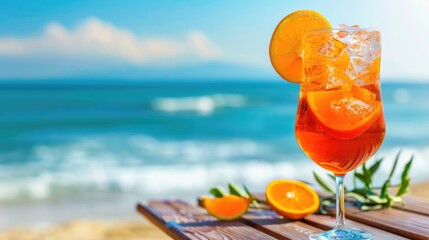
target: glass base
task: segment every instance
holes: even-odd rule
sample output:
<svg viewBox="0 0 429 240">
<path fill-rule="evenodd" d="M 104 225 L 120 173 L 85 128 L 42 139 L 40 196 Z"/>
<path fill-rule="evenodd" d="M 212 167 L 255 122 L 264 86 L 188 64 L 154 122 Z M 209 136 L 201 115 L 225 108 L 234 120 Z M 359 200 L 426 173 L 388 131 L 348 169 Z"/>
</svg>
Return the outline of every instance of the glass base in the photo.
<svg viewBox="0 0 429 240">
<path fill-rule="evenodd" d="M 361 230 L 357 229 L 335 229 L 322 233 L 309 235 L 309 239 L 314 240 L 340 240 L 345 239 L 349 240 L 362 239 L 373 239 L 373 234 L 368 232 L 365 232 Z"/>
</svg>

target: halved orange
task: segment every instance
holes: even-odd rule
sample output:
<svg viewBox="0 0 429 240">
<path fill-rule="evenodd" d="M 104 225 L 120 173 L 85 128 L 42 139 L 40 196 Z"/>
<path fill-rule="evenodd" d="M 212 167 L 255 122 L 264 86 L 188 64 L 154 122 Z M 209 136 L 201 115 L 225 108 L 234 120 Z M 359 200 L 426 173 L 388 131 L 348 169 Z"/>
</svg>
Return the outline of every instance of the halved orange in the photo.
<svg viewBox="0 0 429 240">
<path fill-rule="evenodd" d="M 299 10 L 290 14 L 281 20 L 274 31 L 271 39 L 269 51 L 270 59 L 273 67 L 282 78 L 290 82 L 299 83 L 302 81 L 302 33 L 308 30 L 315 29 L 331 28 L 331 25 L 325 17 L 318 13 L 312 10 Z"/>
<path fill-rule="evenodd" d="M 268 203 L 273 210 L 280 215 L 289 219 L 295 220 L 303 218 L 313 213 L 318 209 L 319 205 L 319 197 L 316 191 L 306 184 L 302 182 L 294 180 L 275 180 L 270 182 L 266 189 L 266 199 Z"/>
<path fill-rule="evenodd" d="M 381 101 L 376 101 L 376 94 L 364 88 L 356 86 L 351 86 L 350 89 L 344 89 L 328 91 L 319 91 L 307 92 L 307 99 L 311 115 L 318 121 L 325 131 L 337 138 L 346 139 L 350 139 L 360 135 L 371 127 L 379 117 L 382 111 Z"/>
<path fill-rule="evenodd" d="M 251 198 L 245 198 L 234 195 L 227 195 L 221 198 L 216 198 L 202 197 L 202 203 L 205 208 L 209 214 L 221 220 L 231 220 L 236 219 L 243 215 L 243 214 L 247 212 L 249 206 L 253 199 Z"/>
</svg>

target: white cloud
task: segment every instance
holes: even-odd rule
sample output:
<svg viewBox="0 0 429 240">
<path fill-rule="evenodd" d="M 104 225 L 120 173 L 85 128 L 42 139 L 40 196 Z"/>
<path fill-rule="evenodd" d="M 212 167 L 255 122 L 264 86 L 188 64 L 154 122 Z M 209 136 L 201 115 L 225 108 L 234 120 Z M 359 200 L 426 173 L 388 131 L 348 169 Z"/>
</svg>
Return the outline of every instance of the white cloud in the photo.
<svg viewBox="0 0 429 240">
<path fill-rule="evenodd" d="M 117 27 L 110 23 L 101 20 L 95 17 L 91 17 L 86 19 L 72 29 L 68 29 L 59 23 L 53 22 L 47 24 L 42 35 L 37 37 L 0 37 L 0 56 L 9 56 L 20 57 L 33 56 L 39 54 L 49 54 L 64 57 L 101 57 L 99 58 L 111 57 L 121 59 L 138 65 L 191 61 L 206 61 L 220 58 L 221 54 L 219 50 L 204 33 L 196 30 L 189 31 L 185 36 L 172 38 L 162 37 L 150 37 L 138 36 L 132 32 L 122 28 Z"/>
<path fill-rule="evenodd" d="M 219 51 L 215 48 L 213 44 L 211 44 L 209 39 L 202 33 L 198 31 L 193 31 L 188 34 L 188 39 L 191 46 L 191 47 L 195 49 L 198 55 L 201 59 L 205 59 L 207 60 L 217 58 L 219 57 Z"/>
</svg>

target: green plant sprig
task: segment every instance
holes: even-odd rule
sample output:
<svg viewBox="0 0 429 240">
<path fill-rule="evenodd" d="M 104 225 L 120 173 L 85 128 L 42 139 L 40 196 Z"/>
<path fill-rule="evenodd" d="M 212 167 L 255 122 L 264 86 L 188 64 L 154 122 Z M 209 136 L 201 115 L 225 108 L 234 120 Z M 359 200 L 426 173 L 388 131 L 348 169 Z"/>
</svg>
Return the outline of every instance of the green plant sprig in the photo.
<svg viewBox="0 0 429 240">
<path fill-rule="evenodd" d="M 229 194 L 235 195 L 241 197 L 247 198 L 251 198 L 253 199 L 252 203 L 252 207 L 259 208 L 259 204 L 266 204 L 266 201 L 262 200 L 263 199 L 258 199 L 251 193 L 246 185 L 242 184 L 242 188 L 241 188 L 237 185 L 233 183 L 229 182 L 228 187 L 229 193 L 222 187 L 221 186 L 213 187 L 208 191 L 214 196 L 220 198 Z"/>
<path fill-rule="evenodd" d="M 346 201 L 354 202 L 356 206 L 363 210 L 371 210 L 385 208 L 390 208 L 395 203 L 406 204 L 402 197 L 404 194 L 408 193 L 411 179 L 409 176 L 409 172 L 413 161 L 414 155 L 409 160 L 402 171 L 400 183 L 392 184 L 392 178 L 395 172 L 396 168 L 401 152 L 397 153 L 393 166 L 387 178 L 384 182 L 382 186 L 373 186 L 373 178 L 383 161 L 383 158 L 376 160 L 375 163 L 368 167 L 364 164 L 353 172 L 353 189 L 349 189 L 345 188 L 344 190 Z M 312 172 L 316 181 L 324 191 L 330 194 L 330 196 L 320 199 L 320 205 L 319 212 L 323 214 L 328 214 L 327 207 L 335 203 L 335 190 L 319 175 L 315 172 Z M 394 187 L 399 187 L 396 194 L 392 195 L 389 190 Z M 335 177 L 331 174 L 327 174 L 329 178 L 335 181 Z M 357 183 L 358 181 L 362 183 L 364 187 L 357 187 Z"/>
</svg>

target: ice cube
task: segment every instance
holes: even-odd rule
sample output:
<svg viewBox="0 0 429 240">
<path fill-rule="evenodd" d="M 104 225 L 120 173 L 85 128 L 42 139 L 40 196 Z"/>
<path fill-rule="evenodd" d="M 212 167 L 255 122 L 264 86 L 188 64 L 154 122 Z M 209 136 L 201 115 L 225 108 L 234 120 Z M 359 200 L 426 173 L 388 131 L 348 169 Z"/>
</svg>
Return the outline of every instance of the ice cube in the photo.
<svg viewBox="0 0 429 240">
<path fill-rule="evenodd" d="M 317 64 L 317 62 L 312 62 L 315 64 L 307 65 L 307 67 L 305 69 L 305 82 L 308 83 L 314 84 L 318 84 L 318 85 L 326 83 L 326 82 L 328 78 L 328 73 L 325 64 Z"/>
<path fill-rule="evenodd" d="M 380 33 L 376 31 L 372 31 L 371 33 L 370 31 L 371 45 L 371 55 L 370 53 L 369 59 L 373 60 L 380 57 L 381 55 L 381 44 Z"/>
<path fill-rule="evenodd" d="M 370 36 L 372 43 L 372 48 L 380 48 L 381 39 L 380 34 L 380 32 L 376 31 L 372 31 L 370 32 Z"/>
<path fill-rule="evenodd" d="M 349 32 L 344 30 L 339 30 L 335 32 L 334 35 L 335 38 L 340 41 L 344 41 L 344 40 L 349 34 Z"/>
<path fill-rule="evenodd" d="M 324 43 L 321 47 L 319 51 L 320 54 L 334 60 L 338 59 L 341 55 L 344 50 L 347 46 L 348 45 L 334 38 L 330 38 L 328 42 Z"/>
<path fill-rule="evenodd" d="M 369 72 L 369 68 L 371 64 L 371 62 L 364 58 L 358 57 L 351 57 L 351 59 L 350 63 L 351 63 L 356 74 L 351 76 L 360 76 L 365 74 Z M 357 77 L 352 77 L 352 79 L 355 79 Z"/>
<path fill-rule="evenodd" d="M 358 85 L 363 86 L 361 85 L 371 84 L 379 81 L 380 76 L 379 73 L 377 73 L 369 72 L 369 73 L 359 76 L 355 81 Z"/>
<path fill-rule="evenodd" d="M 328 74 L 325 72 L 322 73 L 317 75 L 313 74 L 309 75 L 305 75 L 303 84 L 302 82 L 302 89 L 306 89 L 306 91 L 318 91 L 325 90 L 325 86 L 328 79 Z"/>
<path fill-rule="evenodd" d="M 377 58 L 368 65 L 364 72 L 365 72 L 365 74 L 358 76 L 357 76 L 355 81 L 359 83 L 358 84 L 362 85 L 365 84 L 370 84 L 379 81 L 380 69 L 380 58 Z"/>
<path fill-rule="evenodd" d="M 304 71 L 307 76 L 316 76 L 321 74 L 327 69 L 324 59 L 320 58 L 310 58 L 312 59 L 307 59 L 307 61 L 304 61 L 303 66 L 304 64 Z"/>
<path fill-rule="evenodd" d="M 351 26 L 346 24 L 339 24 L 337 28 L 349 29 L 354 28 L 359 28 L 359 25 L 355 25 L 357 24 Z"/>
<path fill-rule="evenodd" d="M 359 76 L 358 75 L 356 71 L 352 62 L 349 62 L 347 67 L 345 71 L 345 72 L 350 78 L 354 80 L 355 79 Z"/>
<path fill-rule="evenodd" d="M 363 58 L 370 54 L 371 46 L 371 38 L 369 32 L 364 30 L 360 30 L 350 34 L 350 36 L 348 40 L 348 46 L 347 50 L 350 56 L 355 56 Z"/>
<path fill-rule="evenodd" d="M 327 73 L 328 71 L 328 78 L 326 82 L 326 89 L 337 89 L 345 87 L 350 85 L 352 82 L 350 78 L 347 74 L 345 74 L 343 70 L 338 68 L 333 67 L 329 67 Z"/>
<path fill-rule="evenodd" d="M 332 66 L 343 70 L 344 71 L 346 70 L 350 62 L 350 59 L 347 53 L 347 51 L 343 51 L 340 56 L 336 59 L 330 59 L 328 60 L 328 64 Z"/>
<path fill-rule="evenodd" d="M 359 28 L 359 26 L 358 25 L 354 25 L 350 26 L 345 24 L 339 24 L 337 28 L 341 30 L 336 30 L 333 35 L 334 38 L 342 42 L 347 44 L 350 36 L 350 34 L 349 30 L 355 28 Z"/>
</svg>

